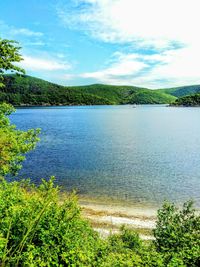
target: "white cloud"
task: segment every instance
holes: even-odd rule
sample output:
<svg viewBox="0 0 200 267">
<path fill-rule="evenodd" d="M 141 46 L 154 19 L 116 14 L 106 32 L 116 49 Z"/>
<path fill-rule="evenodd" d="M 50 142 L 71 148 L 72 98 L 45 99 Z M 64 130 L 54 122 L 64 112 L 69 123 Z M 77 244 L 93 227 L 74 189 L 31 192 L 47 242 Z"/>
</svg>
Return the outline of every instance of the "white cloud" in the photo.
<svg viewBox="0 0 200 267">
<path fill-rule="evenodd" d="M 190 84 L 196 84 L 200 83 L 200 77 L 199 73 L 200 65 L 200 54 L 198 53 L 199 47 L 195 46 L 196 47 L 185 48 L 174 50 L 164 51 L 156 54 L 148 55 L 142 55 L 138 53 L 127 54 L 119 53 L 119 52 L 114 54 L 115 60 L 110 66 L 95 72 L 89 72 L 80 74 L 80 77 L 85 78 L 90 78 L 99 82 L 111 84 L 135 85 L 150 88 L 157 88 L 177 86 L 185 85 Z"/>
<path fill-rule="evenodd" d="M 199 17 L 200 4 L 200 0 L 97 0 L 71 0 L 73 7 L 67 4 L 66 7 L 59 10 L 58 15 L 66 26 L 75 29 L 83 31 L 93 38 L 106 42 L 131 46 L 133 51 L 116 56 L 118 61 L 114 62 L 110 61 L 110 66 L 93 72 L 82 73 L 80 77 L 96 79 L 101 82 L 120 84 L 134 84 L 153 88 L 167 86 L 175 86 L 193 83 L 200 83 L 200 55 L 199 51 L 200 43 L 199 27 L 200 23 L 200 15 Z M 154 54 L 146 55 L 141 48 L 154 50 Z"/>
<path fill-rule="evenodd" d="M 7 25 L 4 21 L 0 20 L 0 28 L 1 34 L 3 33 L 7 35 L 10 35 L 12 37 L 17 35 L 31 37 L 39 37 L 43 36 L 43 33 L 41 32 L 31 30 L 27 28 L 17 28 L 13 26 L 9 25 Z"/>
<path fill-rule="evenodd" d="M 24 59 L 20 64 L 21 67 L 27 70 L 36 71 L 48 71 L 65 70 L 69 70 L 71 67 L 69 63 L 58 61 L 60 60 L 54 59 L 35 57 L 24 55 L 23 58 Z"/>
<path fill-rule="evenodd" d="M 135 75 L 140 71 L 144 69 L 147 65 L 139 60 L 138 55 L 136 54 L 129 54 L 115 53 L 114 56 L 114 60 L 112 60 L 112 62 L 111 66 L 95 72 L 89 72 L 81 74 L 80 77 L 85 78 L 91 78 L 104 83 L 113 83 L 117 84 L 124 80 L 127 80 L 127 77 L 131 78 L 130 77 L 130 76 Z"/>
<path fill-rule="evenodd" d="M 23 43 L 27 46 L 28 44 L 28 46 L 32 46 L 35 47 L 33 46 L 37 47 L 41 47 L 46 45 L 46 43 L 42 41 L 31 41 L 33 42 L 28 41 L 30 42 L 25 42 Z"/>
<path fill-rule="evenodd" d="M 200 61 L 199 44 L 193 45 L 181 49 L 169 51 L 163 54 L 163 58 L 161 62 L 163 64 L 159 64 L 153 68 L 146 74 L 139 78 L 146 80 L 146 84 L 154 81 L 154 87 L 162 87 L 163 85 L 168 86 L 178 86 L 190 84 L 200 84 L 200 72 L 199 74 L 200 66 Z"/>
<path fill-rule="evenodd" d="M 131 54 L 126 54 L 119 52 L 115 52 L 112 56 L 111 60 L 108 62 L 110 66 L 101 69 L 97 71 L 83 73 L 79 75 L 78 76 L 82 78 L 92 79 L 99 82 L 103 83 L 112 84 L 129 84 L 129 81 L 132 80 L 135 75 L 139 75 L 139 72 L 143 70 L 148 66 L 147 64 L 142 62 L 140 55 L 135 53 Z"/>
<path fill-rule="evenodd" d="M 73 3 L 78 3 L 73 10 L 65 9 L 59 10 L 59 15 L 65 24 L 68 25 L 81 27 L 94 36 L 104 41 L 113 42 L 129 42 L 138 41 L 142 44 L 146 45 L 149 44 L 164 48 L 170 41 L 177 41 L 183 43 L 188 43 L 197 38 L 199 20 L 200 0 L 114 0 L 77 0 Z"/>
<path fill-rule="evenodd" d="M 12 28 L 10 31 L 11 34 L 16 35 L 32 36 L 39 37 L 43 36 L 43 33 L 41 32 L 37 32 L 30 30 L 26 28 L 22 28 L 16 29 L 17 28 Z"/>
</svg>

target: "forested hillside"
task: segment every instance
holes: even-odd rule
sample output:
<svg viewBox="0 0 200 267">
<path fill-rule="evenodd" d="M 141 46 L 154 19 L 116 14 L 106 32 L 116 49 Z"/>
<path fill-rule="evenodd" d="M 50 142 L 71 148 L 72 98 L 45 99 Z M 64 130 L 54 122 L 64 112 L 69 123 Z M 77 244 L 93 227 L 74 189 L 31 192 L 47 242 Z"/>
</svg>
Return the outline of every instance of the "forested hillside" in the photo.
<svg viewBox="0 0 200 267">
<path fill-rule="evenodd" d="M 85 92 L 74 89 L 66 88 L 62 86 L 45 81 L 44 80 L 28 76 L 10 75 L 4 75 L 4 82 L 5 86 L 0 89 L 0 102 L 6 102 L 10 103 L 14 105 L 80 105 L 84 104 L 88 105 L 99 104 L 113 104 L 112 102 L 105 98 Z"/>
<path fill-rule="evenodd" d="M 34 77 L 23 75 L 20 76 L 15 74 L 16 75 L 4 75 L 4 81 L 5 87 L 0 88 L 0 102 L 7 102 L 17 106 L 18 105 L 80 105 L 125 104 L 157 104 L 172 103 L 176 99 L 175 97 L 156 90 L 152 90 L 148 89 L 131 86 L 118 86 L 98 84 L 83 86 L 74 86 L 68 87 L 55 84 Z"/>
<path fill-rule="evenodd" d="M 190 86 L 185 86 L 172 88 L 166 89 L 160 89 L 158 90 L 159 92 L 168 94 L 172 95 L 176 97 L 182 97 L 188 95 L 194 94 L 196 93 L 200 93 L 200 85 L 188 85 Z"/>
<path fill-rule="evenodd" d="M 178 98 L 175 102 L 170 105 L 174 106 L 178 106 L 193 107 L 199 107 L 200 105 L 200 93 L 196 93 L 198 94 L 190 95 Z"/>
</svg>

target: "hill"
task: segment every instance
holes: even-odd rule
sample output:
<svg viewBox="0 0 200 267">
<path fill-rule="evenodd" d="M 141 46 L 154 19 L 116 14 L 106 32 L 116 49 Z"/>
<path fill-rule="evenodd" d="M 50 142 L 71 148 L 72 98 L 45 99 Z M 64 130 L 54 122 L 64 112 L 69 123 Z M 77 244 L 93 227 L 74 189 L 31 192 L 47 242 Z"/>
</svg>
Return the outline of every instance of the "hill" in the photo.
<svg viewBox="0 0 200 267">
<path fill-rule="evenodd" d="M 68 88 L 36 78 L 29 76 L 20 76 L 15 74 L 13 75 L 5 75 L 3 81 L 5 85 L 4 87 L 0 88 L 0 102 L 4 101 L 10 103 L 14 105 L 73 105 L 80 105 L 84 104 L 88 105 L 99 104 L 114 104 L 110 101 L 102 97 L 77 90 L 75 90 Z"/>
<path fill-rule="evenodd" d="M 0 88 L 0 102 L 4 101 L 16 105 L 80 105 L 125 104 L 156 104 L 171 103 L 175 101 L 176 97 L 157 90 L 153 90 L 131 86 L 120 86 L 97 84 L 82 86 L 72 86 L 68 87 L 59 85 L 45 81 L 44 80 L 25 75 L 21 76 L 14 74 L 10 75 L 4 75 L 4 81 L 5 87 Z"/>
<path fill-rule="evenodd" d="M 150 90 L 150 89 L 131 86 L 116 86 L 110 85 L 96 84 L 94 85 L 85 86 L 81 87 L 78 87 L 79 90 L 84 90 L 85 92 L 92 93 L 101 97 L 106 97 L 117 104 L 157 104 L 170 103 L 176 99 L 172 96 L 161 92 L 159 92 L 156 90 Z"/>
<path fill-rule="evenodd" d="M 199 107 L 200 105 L 200 93 L 196 93 L 198 94 L 190 95 L 178 98 L 175 102 L 170 105 L 174 106 L 178 106 L 193 107 Z"/>
<path fill-rule="evenodd" d="M 164 93 L 177 97 L 182 97 L 188 95 L 194 94 L 196 93 L 200 93 L 200 85 L 188 85 L 190 86 L 185 86 L 172 88 L 166 89 L 162 89 L 156 90 L 162 93 Z"/>
</svg>

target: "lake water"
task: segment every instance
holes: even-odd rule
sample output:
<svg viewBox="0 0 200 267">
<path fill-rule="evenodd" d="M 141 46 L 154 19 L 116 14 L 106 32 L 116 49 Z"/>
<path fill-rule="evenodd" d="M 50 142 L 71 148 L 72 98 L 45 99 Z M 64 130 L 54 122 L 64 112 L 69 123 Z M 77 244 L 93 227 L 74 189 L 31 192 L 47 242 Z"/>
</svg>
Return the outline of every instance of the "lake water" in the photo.
<svg viewBox="0 0 200 267">
<path fill-rule="evenodd" d="M 180 108 L 151 105 L 142 105 L 135 108 L 128 106 L 93 106 L 71 107 L 31 108 L 21 108 L 11 116 L 11 120 L 19 129 L 42 128 L 41 140 L 36 149 L 27 155 L 27 159 L 24 163 L 19 175 L 21 177 L 29 177 L 37 184 L 41 178 L 47 178 L 53 175 L 57 177 L 57 183 L 65 189 L 70 190 L 75 187 L 81 195 L 103 199 L 125 201 L 132 203 L 159 205 L 166 199 L 180 203 L 192 198 L 196 201 L 196 205 L 200 207 L 200 108 Z"/>
</svg>

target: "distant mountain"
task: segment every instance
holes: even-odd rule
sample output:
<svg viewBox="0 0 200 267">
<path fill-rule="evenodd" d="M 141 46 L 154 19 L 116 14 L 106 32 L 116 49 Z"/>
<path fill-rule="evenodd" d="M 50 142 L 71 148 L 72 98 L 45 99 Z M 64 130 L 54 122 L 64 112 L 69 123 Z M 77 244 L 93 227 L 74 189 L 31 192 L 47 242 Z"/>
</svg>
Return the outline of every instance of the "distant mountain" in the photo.
<svg viewBox="0 0 200 267">
<path fill-rule="evenodd" d="M 160 90 L 153 90 L 131 86 L 120 86 L 97 84 L 82 86 L 72 86 L 68 87 L 59 85 L 45 81 L 44 80 L 25 75 L 21 76 L 15 74 L 11 75 L 4 75 L 4 81 L 5 87 L 0 88 L 0 102 L 4 101 L 16 105 L 81 105 L 122 104 L 156 104 L 171 103 L 175 101 L 176 97 L 170 94 Z"/>
<path fill-rule="evenodd" d="M 164 93 L 172 95 L 176 97 L 182 97 L 188 95 L 194 94 L 196 93 L 200 93 L 200 85 L 192 85 L 188 86 L 185 86 L 172 88 L 166 89 L 162 89 L 156 90 L 162 93 Z"/>
</svg>

